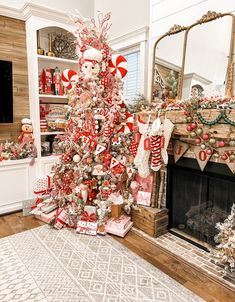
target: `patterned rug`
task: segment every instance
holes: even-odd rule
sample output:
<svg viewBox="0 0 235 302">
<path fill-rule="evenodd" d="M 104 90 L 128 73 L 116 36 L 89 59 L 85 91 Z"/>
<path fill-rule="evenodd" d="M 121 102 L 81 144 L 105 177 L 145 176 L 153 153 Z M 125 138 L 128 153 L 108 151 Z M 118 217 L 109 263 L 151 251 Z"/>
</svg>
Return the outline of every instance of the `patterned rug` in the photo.
<svg viewBox="0 0 235 302">
<path fill-rule="evenodd" d="M 0 301 L 37 301 L 86 302 L 90 301 L 99 302 L 146 302 L 150 301 L 163 302 L 167 301 L 178 302 L 194 302 L 203 300 L 135 254 L 109 236 L 101 237 L 95 237 L 75 234 L 73 230 L 65 229 L 60 231 L 54 230 L 46 225 L 35 229 L 4 238 L 0 240 Z"/>
</svg>

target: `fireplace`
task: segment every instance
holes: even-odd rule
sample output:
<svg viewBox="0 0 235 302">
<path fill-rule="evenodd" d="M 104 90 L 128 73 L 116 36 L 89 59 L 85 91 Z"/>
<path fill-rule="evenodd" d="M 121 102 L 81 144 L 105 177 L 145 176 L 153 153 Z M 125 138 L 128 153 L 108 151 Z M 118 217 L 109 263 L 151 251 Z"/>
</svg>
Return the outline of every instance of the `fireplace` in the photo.
<svg viewBox="0 0 235 302">
<path fill-rule="evenodd" d="M 203 172 L 200 169 L 196 160 L 183 157 L 175 164 L 172 156 L 170 157 L 167 169 L 167 207 L 169 210 L 169 223 L 170 231 L 179 236 L 203 247 L 210 245 L 215 245 L 214 238 L 216 231 L 215 226 L 217 222 L 222 221 L 229 215 L 232 204 L 235 200 L 235 177 L 230 171 L 227 165 L 209 162 Z"/>
</svg>

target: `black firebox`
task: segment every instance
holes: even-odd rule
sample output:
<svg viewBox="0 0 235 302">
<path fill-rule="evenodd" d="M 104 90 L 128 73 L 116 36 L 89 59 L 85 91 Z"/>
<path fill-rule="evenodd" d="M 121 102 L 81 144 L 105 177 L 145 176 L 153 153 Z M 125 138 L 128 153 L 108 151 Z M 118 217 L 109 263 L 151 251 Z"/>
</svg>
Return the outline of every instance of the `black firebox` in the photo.
<svg viewBox="0 0 235 302">
<path fill-rule="evenodd" d="M 230 212 L 232 204 L 235 202 L 235 177 L 226 164 L 220 164 L 209 161 L 203 172 L 200 169 L 196 160 L 183 157 L 175 164 L 173 158 L 170 156 L 167 173 L 167 207 L 169 210 L 169 226 L 171 230 L 186 239 L 192 238 L 197 242 L 206 243 L 213 246 L 215 244 L 214 237 L 217 232 L 215 227 L 216 223 L 224 220 Z"/>
</svg>

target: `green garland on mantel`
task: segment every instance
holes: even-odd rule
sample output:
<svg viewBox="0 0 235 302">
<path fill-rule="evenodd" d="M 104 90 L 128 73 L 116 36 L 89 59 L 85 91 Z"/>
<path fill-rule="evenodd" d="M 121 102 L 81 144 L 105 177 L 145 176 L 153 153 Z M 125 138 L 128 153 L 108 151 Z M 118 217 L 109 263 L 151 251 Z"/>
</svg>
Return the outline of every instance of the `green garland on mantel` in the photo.
<svg viewBox="0 0 235 302">
<path fill-rule="evenodd" d="M 202 115 L 201 112 L 196 112 L 197 117 L 198 119 L 201 123 L 202 124 L 210 126 L 217 124 L 220 120 L 224 120 L 225 125 L 226 124 L 229 124 L 235 127 L 235 122 L 230 119 L 227 115 L 225 111 L 224 110 L 219 113 L 219 114 L 214 120 L 210 120 L 210 121 L 205 119 Z"/>
</svg>

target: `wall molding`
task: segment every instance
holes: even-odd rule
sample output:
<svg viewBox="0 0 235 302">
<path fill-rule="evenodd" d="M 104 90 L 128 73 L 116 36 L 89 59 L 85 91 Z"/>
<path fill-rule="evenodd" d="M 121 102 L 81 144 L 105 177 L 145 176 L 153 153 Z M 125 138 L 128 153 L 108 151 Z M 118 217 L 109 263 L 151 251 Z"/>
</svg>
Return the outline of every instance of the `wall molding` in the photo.
<svg viewBox="0 0 235 302">
<path fill-rule="evenodd" d="M 149 27 L 148 26 L 144 26 L 142 27 L 137 29 L 120 36 L 113 38 L 109 40 L 109 43 L 113 50 L 119 49 L 123 49 L 140 44 L 140 43 L 148 40 Z"/>
<path fill-rule="evenodd" d="M 175 64 L 169 62 L 163 59 L 157 57 L 155 60 L 156 63 L 161 65 L 165 67 L 173 70 L 174 71 L 180 72 L 181 68 L 182 67 Z"/>
<path fill-rule="evenodd" d="M 14 7 L 10 7 L 5 5 L 0 5 L 0 11 L 2 16 L 19 19 L 20 20 L 27 21 L 31 16 L 35 16 L 44 18 L 45 19 L 49 19 L 54 21 L 67 23 L 68 21 L 68 16 L 67 12 L 65 12 L 58 10 L 39 5 L 33 3 L 29 3 L 27 2 L 19 9 Z"/>
</svg>

